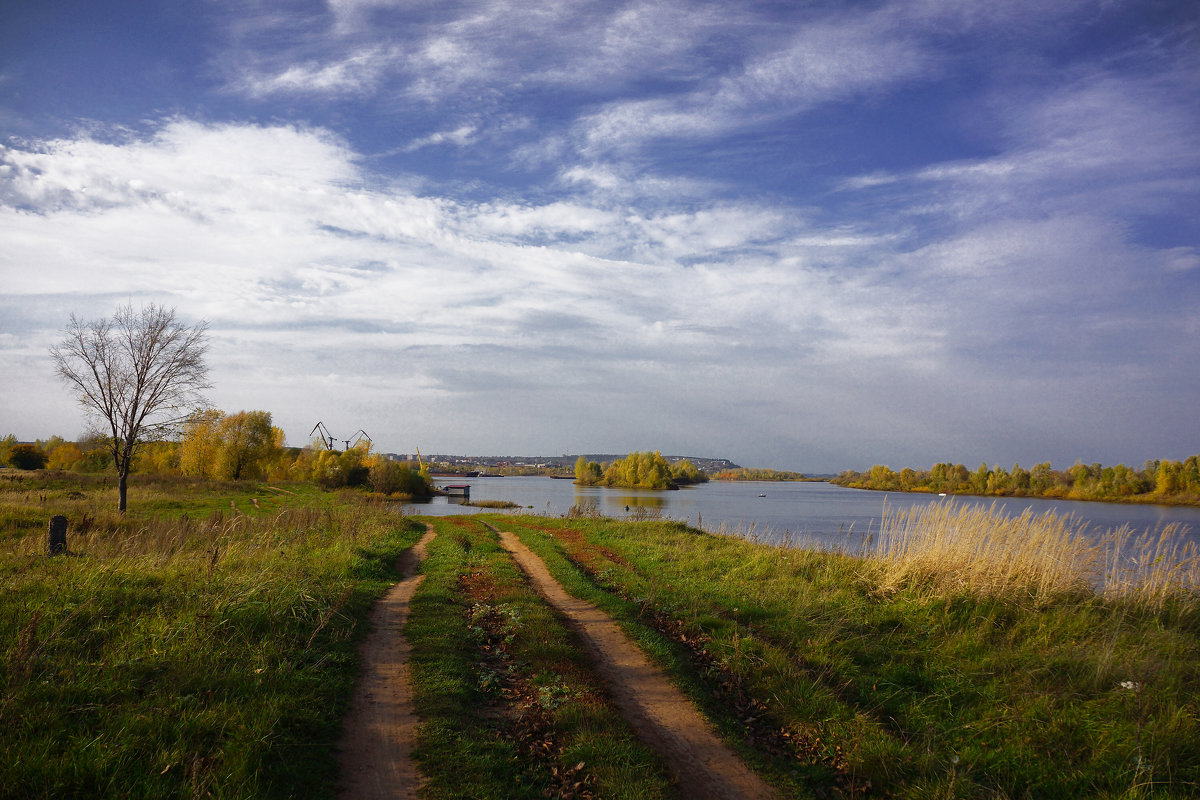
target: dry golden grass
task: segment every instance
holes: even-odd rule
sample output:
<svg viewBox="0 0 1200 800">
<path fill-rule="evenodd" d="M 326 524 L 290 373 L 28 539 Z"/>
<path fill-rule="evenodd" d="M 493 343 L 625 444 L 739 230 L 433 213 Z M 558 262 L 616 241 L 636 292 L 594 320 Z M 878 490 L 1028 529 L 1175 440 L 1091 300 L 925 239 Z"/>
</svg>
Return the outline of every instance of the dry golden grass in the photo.
<svg viewBox="0 0 1200 800">
<path fill-rule="evenodd" d="M 70 552 L 101 560 L 116 558 L 149 557 L 164 561 L 210 550 L 214 547 L 254 550 L 276 548 L 282 543 L 301 541 L 312 531 L 336 528 L 352 542 L 368 529 L 373 530 L 381 525 L 378 512 L 362 506 L 339 509 L 336 513 L 329 510 L 309 507 L 296 507 L 253 515 L 243 513 L 235 509 L 213 511 L 203 518 L 177 517 L 133 518 L 106 511 L 78 516 L 71 526 L 68 543 Z M 43 555 L 46 545 L 45 534 L 39 531 L 10 539 L 7 550 L 14 555 Z"/>
<path fill-rule="evenodd" d="M 1152 610 L 1160 610 L 1169 602 L 1176 601 L 1191 609 L 1200 606 L 1200 550 L 1194 540 L 1184 538 L 1181 526 L 1177 523 L 1166 526 L 1158 531 L 1147 531 L 1137 536 L 1127 525 L 1105 537 L 1102 546 L 1102 584 L 1104 595 L 1128 600 Z"/>
<path fill-rule="evenodd" d="M 1097 592 L 1151 609 L 1160 609 L 1170 600 L 1200 605 L 1200 554 L 1194 542 L 1184 539 L 1177 525 L 1135 536 L 1128 527 L 1102 533 L 1089 531 L 1085 522 L 1049 511 L 1038 515 L 1029 510 L 1012 517 L 995 506 L 948 502 L 886 512 L 873 554 L 868 554 L 879 572 L 879 582 L 886 590 L 916 583 L 946 593 L 965 592 L 994 597 L 1019 597 L 1040 605 L 1069 596 L 1090 596 Z"/>
</svg>

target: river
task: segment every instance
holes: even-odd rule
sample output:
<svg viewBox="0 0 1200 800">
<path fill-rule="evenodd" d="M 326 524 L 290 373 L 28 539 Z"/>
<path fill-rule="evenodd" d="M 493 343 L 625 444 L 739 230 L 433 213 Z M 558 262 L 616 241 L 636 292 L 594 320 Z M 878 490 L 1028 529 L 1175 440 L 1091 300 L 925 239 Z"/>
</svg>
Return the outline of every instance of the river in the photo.
<svg viewBox="0 0 1200 800">
<path fill-rule="evenodd" d="M 561 516 L 577 505 L 593 508 L 605 516 L 624 518 L 650 512 L 711 531 L 721 529 L 767 542 L 808 543 L 818 547 L 859 551 L 865 536 L 878 530 L 885 508 L 898 510 L 951 499 L 927 494 L 888 493 L 851 489 L 818 482 L 712 482 L 674 491 L 657 491 L 575 486 L 572 481 L 539 477 L 435 478 L 435 485 L 469 484 L 471 501 L 500 500 L 520 504 L 514 512 Z M 1072 515 L 1087 525 L 1088 531 L 1100 535 L 1128 524 L 1136 533 L 1177 523 L 1186 528 L 1183 535 L 1200 544 L 1200 508 L 1188 507 L 1051 500 L 1031 498 L 984 498 L 964 496 L 953 498 L 952 502 L 993 504 L 1014 516 L 1030 507 L 1035 514 L 1050 510 L 1061 515 Z M 430 503 L 406 505 L 407 513 L 442 515 L 488 511 L 464 505 L 451 498 L 436 497 Z"/>
</svg>

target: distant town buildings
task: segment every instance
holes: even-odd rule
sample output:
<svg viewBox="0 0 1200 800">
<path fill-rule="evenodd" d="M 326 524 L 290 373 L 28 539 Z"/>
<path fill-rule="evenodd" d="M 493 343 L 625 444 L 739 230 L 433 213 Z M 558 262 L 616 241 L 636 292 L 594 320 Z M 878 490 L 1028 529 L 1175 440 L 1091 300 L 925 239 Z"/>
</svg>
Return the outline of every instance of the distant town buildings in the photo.
<svg viewBox="0 0 1200 800">
<path fill-rule="evenodd" d="M 448 454 L 423 454 L 422 459 L 426 465 L 433 465 L 458 471 L 540 470 L 547 471 L 571 471 L 580 455 L 589 461 L 604 463 L 624 458 L 627 454 L 585 454 L 564 454 L 560 456 L 472 456 Z M 672 464 L 685 459 L 704 472 L 711 473 L 740 468 L 737 464 L 728 459 L 690 456 L 680 456 L 664 455 L 665 459 Z M 417 463 L 417 454 L 406 454 L 386 453 L 386 457 L 396 460 Z"/>
</svg>

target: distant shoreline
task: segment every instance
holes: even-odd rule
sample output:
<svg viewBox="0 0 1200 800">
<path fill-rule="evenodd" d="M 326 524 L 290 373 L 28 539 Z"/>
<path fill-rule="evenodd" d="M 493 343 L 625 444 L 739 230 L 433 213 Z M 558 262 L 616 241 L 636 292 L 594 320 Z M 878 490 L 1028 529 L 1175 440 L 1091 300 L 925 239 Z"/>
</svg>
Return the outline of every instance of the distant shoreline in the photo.
<svg viewBox="0 0 1200 800">
<path fill-rule="evenodd" d="M 1200 498 L 1175 498 L 1158 496 L 1136 495 L 1109 498 L 1095 497 L 1074 497 L 1062 495 L 1028 494 L 1007 493 L 1003 494 L 979 494 L 961 491 L 944 493 L 948 497 L 965 497 L 1002 500 L 1007 499 L 1026 499 L 1073 502 L 1104 503 L 1123 505 L 1156 505 L 1172 507 L 1200 507 Z M 937 496 L 941 494 L 923 489 L 883 489 L 861 486 L 846 486 L 825 480 L 842 488 L 861 491 Z"/>
</svg>

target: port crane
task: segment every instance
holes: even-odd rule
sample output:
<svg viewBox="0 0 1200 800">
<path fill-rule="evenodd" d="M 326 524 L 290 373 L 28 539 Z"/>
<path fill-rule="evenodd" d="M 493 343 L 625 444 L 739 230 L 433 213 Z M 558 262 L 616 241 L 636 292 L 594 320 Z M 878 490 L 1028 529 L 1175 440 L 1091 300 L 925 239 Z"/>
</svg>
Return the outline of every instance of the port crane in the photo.
<svg viewBox="0 0 1200 800">
<path fill-rule="evenodd" d="M 340 441 L 344 443 L 346 451 L 350 449 L 352 445 L 357 446 L 364 438 L 370 446 L 372 439 L 364 430 L 360 429 L 348 439 L 343 439 L 334 436 L 322 422 L 319 420 L 310 433 L 310 438 L 314 434 L 318 434 L 324 446 L 331 451 L 335 450 L 335 442 Z"/>
</svg>

